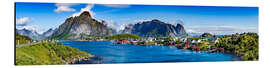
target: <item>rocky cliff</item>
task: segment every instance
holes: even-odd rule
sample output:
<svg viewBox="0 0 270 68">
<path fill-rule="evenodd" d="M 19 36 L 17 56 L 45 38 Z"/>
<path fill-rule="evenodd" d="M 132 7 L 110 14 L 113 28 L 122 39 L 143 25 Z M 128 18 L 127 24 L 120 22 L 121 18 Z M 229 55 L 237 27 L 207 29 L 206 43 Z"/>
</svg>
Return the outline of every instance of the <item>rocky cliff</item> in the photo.
<svg viewBox="0 0 270 68">
<path fill-rule="evenodd" d="M 169 36 L 176 37 L 185 36 L 186 34 L 186 32 L 184 28 L 181 24 L 178 24 L 175 26 L 171 24 L 168 24 L 156 19 L 154 19 L 154 20 L 142 22 L 143 23 L 138 23 L 134 25 L 130 25 L 125 28 L 122 33 L 129 33 L 134 34 L 145 37 L 162 37 Z"/>
<path fill-rule="evenodd" d="M 79 39 L 83 37 L 92 36 L 99 36 L 110 35 L 111 33 L 108 27 L 103 24 L 100 22 L 99 22 L 91 17 L 90 13 L 86 11 L 84 11 L 84 12 L 80 14 L 81 15 L 75 17 L 71 17 L 67 19 L 66 20 L 64 23 L 59 26 L 56 30 L 49 38 L 52 39 L 61 39 L 70 40 Z"/>
</svg>

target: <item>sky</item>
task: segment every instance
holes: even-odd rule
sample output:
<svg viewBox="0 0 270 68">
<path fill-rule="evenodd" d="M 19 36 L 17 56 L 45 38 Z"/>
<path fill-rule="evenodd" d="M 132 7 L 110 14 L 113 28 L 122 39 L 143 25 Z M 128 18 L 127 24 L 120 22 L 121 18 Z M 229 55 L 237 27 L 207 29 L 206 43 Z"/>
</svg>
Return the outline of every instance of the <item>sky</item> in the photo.
<svg viewBox="0 0 270 68">
<path fill-rule="evenodd" d="M 188 33 L 201 33 L 208 32 L 214 34 L 227 34 L 247 32 L 258 32 L 258 7 L 242 7 L 220 6 L 195 6 L 173 5 L 151 5 L 117 4 L 94 4 L 72 3 L 44 3 L 22 2 L 16 2 L 16 29 L 20 29 L 24 28 L 37 31 L 38 33 L 42 33 L 47 30 L 51 28 L 56 28 L 63 23 L 67 18 L 77 16 L 84 11 L 89 11 L 93 18 L 99 21 L 103 20 L 106 21 L 106 25 L 117 30 L 121 30 L 128 24 L 134 24 L 139 22 L 148 21 L 153 19 L 157 19 L 167 23 L 175 25 L 175 24 L 179 23 L 183 25 L 185 29 Z"/>
</svg>

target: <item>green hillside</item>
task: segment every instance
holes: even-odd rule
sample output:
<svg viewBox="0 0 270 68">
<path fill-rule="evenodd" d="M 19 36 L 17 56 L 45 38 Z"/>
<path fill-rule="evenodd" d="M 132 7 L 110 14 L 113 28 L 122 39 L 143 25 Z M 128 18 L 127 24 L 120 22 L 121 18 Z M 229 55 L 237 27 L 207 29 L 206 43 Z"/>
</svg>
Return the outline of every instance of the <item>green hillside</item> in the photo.
<svg viewBox="0 0 270 68">
<path fill-rule="evenodd" d="M 16 45 L 21 44 L 27 44 L 27 41 L 31 41 L 34 40 L 30 38 L 30 37 L 22 35 L 16 33 Z"/>
<path fill-rule="evenodd" d="M 259 45 L 258 41 L 259 37 L 257 33 L 242 33 L 244 34 L 229 36 L 224 37 L 218 40 L 220 41 L 214 46 L 216 47 L 220 47 L 225 49 L 225 51 L 229 51 L 239 56 L 241 56 L 242 60 L 248 61 L 253 60 L 258 60 L 259 58 Z"/>
<path fill-rule="evenodd" d="M 115 35 L 107 37 L 107 39 L 137 39 L 141 38 L 137 35 L 133 34 L 117 34 L 119 35 Z"/>
<path fill-rule="evenodd" d="M 20 47 L 16 47 L 16 65 L 48 65 L 61 64 L 65 64 L 72 60 L 76 58 L 91 57 L 93 56 L 85 52 L 81 51 L 77 50 L 79 49 L 72 48 L 68 46 L 64 46 L 60 43 L 41 43 L 39 44 L 28 46 Z"/>
</svg>

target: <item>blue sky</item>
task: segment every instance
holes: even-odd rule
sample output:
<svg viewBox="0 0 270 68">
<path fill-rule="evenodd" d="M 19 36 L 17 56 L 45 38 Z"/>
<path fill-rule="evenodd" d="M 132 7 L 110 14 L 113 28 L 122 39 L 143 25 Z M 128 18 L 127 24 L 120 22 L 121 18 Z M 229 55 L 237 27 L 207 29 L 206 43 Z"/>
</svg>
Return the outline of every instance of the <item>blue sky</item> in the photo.
<svg viewBox="0 0 270 68">
<path fill-rule="evenodd" d="M 105 20 L 108 26 L 121 31 L 126 24 L 132 24 L 140 22 L 154 19 L 158 19 L 164 22 L 172 24 L 180 23 L 181 20 L 187 32 L 192 33 L 198 33 L 209 32 L 215 34 L 229 34 L 239 32 L 258 32 L 258 7 L 227 7 L 221 6 L 217 7 L 213 6 L 194 6 L 172 5 L 139 5 L 117 4 L 81 4 L 71 3 L 73 4 L 67 3 L 34 3 L 16 2 L 16 28 L 20 29 L 25 28 L 35 30 L 41 33 L 51 28 L 57 28 L 60 24 L 64 23 L 65 19 L 69 17 L 79 15 L 83 11 L 88 11 L 91 13 L 92 17 L 98 20 Z"/>
</svg>

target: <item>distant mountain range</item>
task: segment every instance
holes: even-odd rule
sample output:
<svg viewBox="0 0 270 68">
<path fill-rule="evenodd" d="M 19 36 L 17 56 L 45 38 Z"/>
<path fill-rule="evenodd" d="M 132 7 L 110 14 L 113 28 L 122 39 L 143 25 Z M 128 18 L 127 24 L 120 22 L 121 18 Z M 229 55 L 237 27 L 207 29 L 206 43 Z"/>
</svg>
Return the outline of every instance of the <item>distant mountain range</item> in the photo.
<svg viewBox="0 0 270 68">
<path fill-rule="evenodd" d="M 41 34 L 37 33 L 36 31 L 23 28 L 24 29 L 16 29 L 16 34 L 27 36 L 33 39 L 37 40 L 41 40 L 45 39 L 50 36 L 52 36 L 50 35 L 54 32 L 54 28 L 53 30 L 52 28 L 48 30 Z"/>
<path fill-rule="evenodd" d="M 89 12 L 86 11 L 82 13 L 79 16 L 67 18 L 64 23 L 59 26 L 58 28 L 54 29 L 51 28 L 42 34 L 39 34 L 35 31 L 33 31 L 25 29 L 16 29 L 16 33 L 27 36 L 33 39 L 49 39 L 68 40 L 74 40 L 92 36 L 106 36 L 116 34 L 126 33 L 135 34 L 144 37 L 163 37 L 167 36 L 178 37 L 183 37 L 187 36 L 187 34 L 183 26 L 183 25 L 180 24 L 174 25 L 162 22 L 162 21 L 155 19 L 150 21 L 146 21 L 134 24 L 130 24 L 125 27 L 124 29 L 117 32 L 115 29 L 111 28 L 104 24 L 104 20 L 100 22 L 95 19 L 92 18 Z"/>
<path fill-rule="evenodd" d="M 156 19 L 154 19 L 154 20 L 142 22 L 143 23 L 138 23 L 134 25 L 130 24 L 129 25 L 125 27 L 125 29 L 120 32 L 123 33 L 129 33 L 134 34 L 145 37 L 163 37 L 168 36 L 177 37 L 186 36 L 187 34 L 184 28 L 181 24 L 178 24 L 175 26 L 171 24 L 168 24 Z"/>
<path fill-rule="evenodd" d="M 40 38 L 40 34 L 39 34 L 35 31 L 30 30 L 23 28 L 25 29 L 16 29 L 16 33 L 22 35 L 27 36 L 33 39 L 39 39 Z"/>
<path fill-rule="evenodd" d="M 51 28 L 50 29 L 46 31 L 42 34 L 44 37 L 48 37 L 52 35 L 54 33 L 55 29 Z"/>
<path fill-rule="evenodd" d="M 71 17 L 67 19 L 66 20 L 63 24 L 61 24 L 49 38 L 50 39 L 67 39 L 72 40 L 79 39 L 83 37 L 92 36 L 100 36 L 111 35 L 110 29 L 106 26 L 100 22 L 92 18 L 89 12 L 85 11 L 84 12 L 80 14 L 81 15 L 75 17 Z"/>
</svg>

